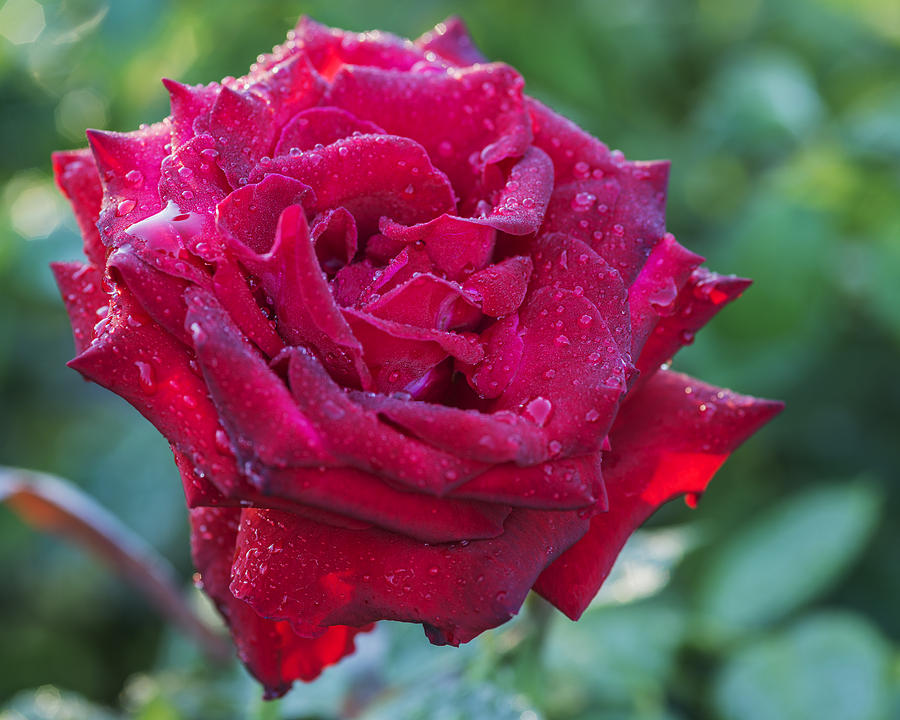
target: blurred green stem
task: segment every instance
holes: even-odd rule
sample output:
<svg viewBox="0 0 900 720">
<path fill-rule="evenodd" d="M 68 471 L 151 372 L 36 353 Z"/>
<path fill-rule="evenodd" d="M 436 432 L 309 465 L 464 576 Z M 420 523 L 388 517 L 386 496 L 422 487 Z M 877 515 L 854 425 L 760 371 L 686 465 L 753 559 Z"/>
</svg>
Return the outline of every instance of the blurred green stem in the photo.
<svg viewBox="0 0 900 720">
<path fill-rule="evenodd" d="M 281 720 L 282 716 L 281 709 L 281 699 L 271 700 L 261 700 L 258 701 L 258 706 L 255 715 L 256 720 Z"/>
<path fill-rule="evenodd" d="M 543 662 L 543 651 L 553 614 L 552 606 L 536 594 L 532 593 L 526 598 L 525 609 L 525 620 L 526 626 L 523 630 L 523 637 L 513 650 L 512 666 L 514 671 L 516 689 L 527 695 L 538 707 L 542 707 L 546 692 Z"/>
</svg>

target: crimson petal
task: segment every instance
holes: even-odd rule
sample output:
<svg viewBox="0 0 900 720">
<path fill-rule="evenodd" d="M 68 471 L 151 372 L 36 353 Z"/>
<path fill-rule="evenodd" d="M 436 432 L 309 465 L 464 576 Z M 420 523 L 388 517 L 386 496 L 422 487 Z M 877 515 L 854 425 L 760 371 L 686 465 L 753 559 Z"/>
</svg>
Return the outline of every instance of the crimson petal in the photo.
<svg viewBox="0 0 900 720">
<path fill-rule="evenodd" d="M 452 215 L 445 214 L 429 222 L 410 226 L 405 226 L 386 218 L 382 218 L 379 227 L 381 233 L 387 238 L 407 244 L 422 243 L 435 268 L 452 280 L 460 280 L 471 273 L 487 266 L 490 261 L 494 248 L 496 231 L 488 225 Z"/>
<path fill-rule="evenodd" d="M 679 293 L 696 267 L 702 262 L 703 258 L 687 250 L 679 244 L 671 234 L 667 233 L 655 247 L 629 290 L 628 303 L 631 319 L 632 341 L 632 356 L 637 357 L 660 317 L 664 317 L 674 312 L 674 305 Z"/>
<path fill-rule="evenodd" d="M 240 517 L 240 510 L 228 508 L 199 508 L 190 512 L 192 557 L 199 574 L 201 587 L 213 600 L 229 627 L 241 660 L 252 674 L 264 685 L 267 698 L 272 699 L 285 694 L 295 680 L 312 681 L 327 667 L 353 652 L 356 634 L 372 629 L 333 626 L 317 638 L 303 638 L 296 635 L 287 622 L 269 620 L 257 614 L 250 606 L 234 597 L 228 588 Z"/>
<path fill-rule="evenodd" d="M 291 500 L 323 509 L 428 543 L 438 543 L 495 537 L 503 533 L 503 523 L 511 510 L 507 505 L 466 499 L 442 498 L 396 489 L 372 474 L 351 468 L 309 469 L 273 469 L 266 473 L 262 482 L 262 492 L 271 497 Z M 255 507 L 267 507 L 264 499 L 253 502 Z"/>
<path fill-rule="evenodd" d="M 385 417 L 427 443 L 457 455 L 488 463 L 501 463 L 513 461 L 521 465 L 531 465 L 547 458 L 546 439 L 536 425 L 522 417 L 508 412 L 491 414 L 381 395 L 353 393 L 352 397 L 357 403 Z"/>
<path fill-rule="evenodd" d="M 52 160 L 54 175 L 57 185 L 72 206 L 78 226 L 82 234 L 84 251 L 89 261 L 98 268 L 104 266 L 105 250 L 100 240 L 97 224 L 101 209 L 102 195 L 102 188 L 97 168 L 90 149 L 81 149 L 53 153 Z"/>
<path fill-rule="evenodd" d="M 515 312 L 524 300 L 532 270 L 532 258 L 525 256 L 515 256 L 490 266 L 471 275 L 464 284 L 464 289 L 480 302 L 482 311 L 487 315 L 493 317 L 503 317 Z"/>
<path fill-rule="evenodd" d="M 435 28 L 415 40 L 415 45 L 427 52 L 433 52 L 445 60 L 457 66 L 465 66 L 486 62 L 486 59 L 477 48 L 472 40 L 465 23 L 458 17 L 452 16 L 435 26 Z"/>
<path fill-rule="evenodd" d="M 404 391 L 414 394 L 416 386 L 429 371 L 449 356 L 453 356 L 463 363 L 472 364 L 478 363 L 484 356 L 484 351 L 479 341 L 472 335 L 418 327 L 390 321 L 350 308 L 343 308 L 342 312 L 347 320 L 354 335 L 362 343 L 364 359 L 372 374 L 375 387 L 379 392 L 391 392 Z"/>
<path fill-rule="evenodd" d="M 359 135 L 339 140 L 320 149 L 262 160 L 249 178 L 254 182 L 271 173 L 278 173 L 295 178 L 317 190 L 315 200 L 310 209 L 318 212 L 343 205 L 353 214 L 363 236 L 367 237 L 376 230 L 379 217 L 386 215 L 404 224 L 424 222 L 455 208 L 453 190 L 444 174 L 434 167 L 421 145 L 411 139 L 389 135 Z"/>
<path fill-rule="evenodd" d="M 125 288 L 114 292 L 109 315 L 97 331 L 95 340 L 68 364 L 87 378 L 119 395 L 131 404 L 159 430 L 176 449 L 187 454 L 201 473 L 212 480 L 218 489 L 227 494 L 245 484 L 237 474 L 232 450 L 216 440 L 219 420 L 216 408 L 210 400 L 204 383 L 192 367 L 188 349 L 146 316 Z"/>
<path fill-rule="evenodd" d="M 365 304 L 364 308 L 367 313 L 386 320 L 418 327 L 445 330 L 474 327 L 482 315 L 470 295 L 464 292 L 461 286 L 428 273 L 414 274 L 410 279 Z"/>
<path fill-rule="evenodd" d="M 75 262 L 59 262 L 50 264 L 68 313 L 72 327 L 74 341 L 77 355 L 81 353 L 90 345 L 93 336 L 94 326 L 105 318 L 109 311 L 110 298 L 102 289 L 103 278 L 99 270 L 92 265 Z"/>
<path fill-rule="evenodd" d="M 313 357 L 299 347 L 284 351 L 288 359 L 288 375 L 290 387 L 298 407 L 315 425 L 327 439 L 328 450 L 344 462 L 357 468 L 397 482 L 411 489 L 436 495 L 442 494 L 486 469 L 484 464 L 456 456 L 409 437 L 380 421 L 374 412 L 352 401 L 328 375 Z"/>
<path fill-rule="evenodd" d="M 546 231 L 568 232 L 589 244 L 621 274 L 626 287 L 630 286 L 653 247 L 665 232 L 665 204 L 669 162 L 627 162 L 621 153 L 609 151 L 606 145 L 532 98 L 527 101 L 533 124 L 534 144 L 549 154 L 554 164 L 556 185 L 547 214 Z"/>
<path fill-rule="evenodd" d="M 332 460 L 324 448 L 321 434 L 298 409 L 284 383 L 269 367 L 257 351 L 250 346 L 233 322 L 210 293 L 193 287 L 186 292 L 187 312 L 185 323 L 190 332 L 197 359 L 213 401 L 239 458 L 246 463 L 257 460 L 266 465 L 319 465 Z M 252 403 L 247 403 L 247 396 L 254 398 Z"/>
<path fill-rule="evenodd" d="M 524 344 L 519 331 L 520 322 L 518 314 L 511 314 L 490 326 L 481 336 L 485 354 L 484 359 L 472 366 L 457 362 L 457 367 L 464 373 L 470 386 L 484 399 L 494 399 L 500 397 L 506 390 L 518 372 L 524 350 Z"/>
<path fill-rule="evenodd" d="M 599 454 L 550 461 L 525 468 L 508 464 L 496 466 L 455 489 L 450 495 L 457 497 L 507 503 L 515 507 L 527 507 L 546 510 L 565 510 L 591 507 L 594 513 L 607 510 L 605 490 L 601 475 Z"/>
<path fill-rule="evenodd" d="M 388 132 L 416 140 L 422 144 L 437 166 L 448 175 L 465 206 L 474 204 L 472 196 L 479 184 L 482 171 L 487 165 L 523 155 L 531 143 L 531 122 L 525 109 L 522 91 L 524 82 L 519 74 L 507 65 L 495 63 L 435 73 L 388 71 L 370 67 L 343 67 L 337 74 L 327 97 L 329 103 L 348 110 L 358 117 L 374 122 Z"/>
<path fill-rule="evenodd" d="M 374 529 L 354 532 L 328 527 L 275 511 L 249 509 L 243 511 L 232 572 L 231 592 L 266 617 L 288 620 L 296 631 L 307 633 L 335 625 L 362 626 L 380 619 L 423 623 L 431 643 L 458 645 L 515 616 L 540 570 L 583 535 L 589 523 L 576 512 L 545 512 L 518 508 L 510 514 L 500 537 L 461 543 L 427 545 L 395 533 Z"/>
<path fill-rule="evenodd" d="M 557 233 L 540 236 L 536 242 L 533 255 L 534 263 L 534 286 L 570 290 L 577 294 L 582 294 L 597 307 L 623 355 L 627 358 L 631 358 L 631 322 L 626 300 L 627 294 L 619 272 L 585 243 L 571 236 Z"/>
<path fill-rule="evenodd" d="M 518 372 L 497 402 L 497 409 L 522 409 L 535 417 L 541 417 L 551 441 L 551 452 L 569 455 L 596 451 L 605 436 L 625 387 L 625 363 L 600 313 L 592 302 L 570 291 L 545 287 L 535 292 L 520 313 L 524 348 Z"/>
<path fill-rule="evenodd" d="M 347 111 L 332 107 L 314 107 L 299 113 L 283 128 L 274 152 L 275 156 L 314 149 L 318 144 L 323 146 L 355 134 L 384 134 L 383 130 L 373 123 L 359 119 Z"/>
<path fill-rule="evenodd" d="M 782 403 L 744 396 L 708 385 L 674 372 L 660 371 L 637 391 L 622 408 L 610 435 L 612 450 L 604 456 L 604 477 L 608 494 L 609 512 L 594 516 L 588 534 L 544 571 L 535 586 L 537 591 L 573 620 L 578 618 L 601 586 L 626 540 L 660 505 L 678 495 L 686 493 L 702 494 L 713 475 L 729 454 L 782 409 Z"/>
<path fill-rule="evenodd" d="M 675 301 L 671 313 L 662 317 L 647 340 L 636 363 L 641 375 L 639 382 L 644 381 L 658 369 L 661 364 L 669 360 L 682 347 L 692 342 L 695 332 L 701 328 L 726 305 L 737 298 L 751 284 L 750 280 L 731 275 L 723 276 L 701 267 L 695 269 Z"/>
</svg>

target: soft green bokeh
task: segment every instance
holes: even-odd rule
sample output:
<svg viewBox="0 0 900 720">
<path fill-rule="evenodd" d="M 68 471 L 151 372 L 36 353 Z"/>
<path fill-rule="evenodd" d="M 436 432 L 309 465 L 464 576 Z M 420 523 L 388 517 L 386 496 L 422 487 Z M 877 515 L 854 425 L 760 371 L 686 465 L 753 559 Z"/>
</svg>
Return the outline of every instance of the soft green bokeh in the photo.
<svg viewBox="0 0 900 720">
<path fill-rule="evenodd" d="M 897 642 L 900 637 L 900 488 L 900 7 L 895 0 L 577 0 L 552 4 L 543 0 L 339 0 L 251 2 L 182 0 L 0 0 L 0 462 L 58 473 L 86 489 L 173 562 L 188 585 L 191 572 L 181 489 L 165 441 L 121 400 L 81 380 L 63 364 L 73 354 L 68 323 L 46 263 L 79 255 L 76 227 L 49 174 L 50 151 L 82 145 L 85 126 L 127 130 L 167 114 L 162 76 L 195 83 L 242 73 L 258 53 L 279 42 L 301 12 L 348 29 L 380 28 L 413 37 L 453 12 L 464 17 L 485 54 L 518 67 L 530 91 L 634 159 L 672 158 L 668 227 L 689 247 L 708 256 L 711 268 L 753 277 L 756 284 L 676 358 L 676 367 L 723 386 L 787 401 L 787 411 L 727 462 L 696 512 L 673 504 L 651 521 L 659 528 L 633 544 L 612 583 L 578 626 L 556 617 L 545 646 L 542 689 L 523 688 L 507 655 L 519 625 L 460 649 L 431 648 L 416 628 L 382 628 L 354 658 L 265 711 L 259 708 L 256 688 L 238 668 L 209 669 L 185 640 L 166 628 L 145 601 L 91 558 L 31 530 L 0 507 L 0 709 L 1 719 L 123 716 L 152 720 L 249 717 L 335 718 L 353 697 L 371 702 L 363 718 L 673 719 L 886 719 L 900 715 Z"/>
</svg>

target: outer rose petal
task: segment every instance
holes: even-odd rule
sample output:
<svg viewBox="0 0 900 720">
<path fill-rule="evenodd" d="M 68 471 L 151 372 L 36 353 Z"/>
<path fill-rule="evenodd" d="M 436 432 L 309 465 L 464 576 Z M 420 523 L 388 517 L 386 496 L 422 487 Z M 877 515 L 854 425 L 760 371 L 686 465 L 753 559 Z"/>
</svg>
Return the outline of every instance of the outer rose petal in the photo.
<svg viewBox="0 0 900 720">
<path fill-rule="evenodd" d="M 440 23 L 432 30 L 424 34 L 415 41 L 415 45 L 425 51 L 433 52 L 452 64 L 459 66 L 465 66 L 486 62 L 486 59 L 477 48 L 471 38 L 464 22 L 459 17 L 453 16 Z"/>
<path fill-rule="evenodd" d="M 681 289 L 687 281 L 693 271 L 704 259 L 682 247 L 668 232 L 655 247 L 641 271 L 629 290 L 628 302 L 631 318 L 632 340 L 631 356 L 638 356 L 643 346 L 659 319 L 673 312 L 674 304 Z"/>
<path fill-rule="evenodd" d="M 750 280 L 731 275 L 722 276 L 700 267 L 694 271 L 674 302 L 671 313 L 660 318 L 654 330 L 648 338 L 636 363 L 636 367 L 641 373 L 638 382 L 643 382 L 658 369 L 660 365 L 673 357 L 677 350 L 693 341 L 694 334 L 726 305 L 737 298 L 751 284 Z"/>
<path fill-rule="evenodd" d="M 54 175 L 57 185 L 70 202 L 83 238 L 84 252 L 90 262 L 97 267 L 103 267 L 105 256 L 105 249 L 100 240 L 97 224 L 101 208 L 102 190 L 99 175 L 90 149 L 71 150 L 52 154 Z"/>
<path fill-rule="evenodd" d="M 519 509 L 512 511 L 500 537 L 464 543 L 429 545 L 381 530 L 348 531 L 312 523 L 283 512 L 250 509 L 243 511 L 230 590 L 265 617 L 288 620 L 297 632 L 308 633 L 337 624 L 361 626 L 380 618 L 423 623 L 429 639 L 436 644 L 458 645 L 514 616 L 541 569 L 583 534 L 589 522 L 577 512 L 547 512 Z"/>
<path fill-rule="evenodd" d="M 578 618 L 601 586 L 626 540 L 660 505 L 681 493 L 703 493 L 712 476 L 731 452 L 782 409 L 782 403 L 745 396 L 710 386 L 683 375 L 668 371 L 660 371 L 636 392 L 623 407 L 610 434 L 611 451 L 604 455 L 604 474 L 609 500 L 609 511 L 593 517 L 589 533 L 545 570 L 535 585 L 534 589 L 572 619 Z"/>
<path fill-rule="evenodd" d="M 532 98 L 528 98 L 528 107 L 533 121 L 534 143 L 550 155 L 554 163 L 556 187 L 547 214 L 544 231 L 569 232 L 590 245 L 615 268 L 620 272 L 627 288 L 631 284 L 654 246 L 665 231 L 665 205 L 668 170 L 668 162 L 626 162 L 621 153 L 611 153 L 606 145 Z"/>
<path fill-rule="evenodd" d="M 324 26 L 305 16 L 300 18 L 285 47 L 288 52 L 292 46 L 301 49 L 310 59 L 315 69 L 330 81 L 343 64 L 370 66 L 381 68 L 406 70 L 424 60 L 424 53 L 407 40 L 382 31 L 355 33 Z"/>
<path fill-rule="evenodd" d="M 75 262 L 53 263 L 51 267 L 70 318 L 77 355 L 82 352 L 89 346 L 92 339 L 94 326 L 104 318 L 109 311 L 109 296 L 102 290 L 103 279 L 101 273 L 94 266 Z"/>
<path fill-rule="evenodd" d="M 201 473 L 212 480 L 218 489 L 226 494 L 246 484 L 237 474 L 233 456 L 228 446 L 216 441 L 219 421 L 216 409 L 208 397 L 206 386 L 192 367 L 187 348 L 148 318 L 126 291 L 119 291 L 113 295 L 110 312 L 94 341 L 68 364 L 87 378 L 123 397 L 153 424 L 173 446 L 188 455 Z"/>
<path fill-rule="evenodd" d="M 331 627 L 317 638 L 303 638 L 296 635 L 287 622 L 268 620 L 260 616 L 249 606 L 234 597 L 228 588 L 241 510 L 228 508 L 199 508 L 190 512 L 192 557 L 200 575 L 200 585 L 213 600 L 229 627 L 240 658 L 250 671 L 265 687 L 267 699 L 284 695 L 295 680 L 312 681 L 326 667 L 353 652 L 355 635 L 370 628 Z"/>
</svg>

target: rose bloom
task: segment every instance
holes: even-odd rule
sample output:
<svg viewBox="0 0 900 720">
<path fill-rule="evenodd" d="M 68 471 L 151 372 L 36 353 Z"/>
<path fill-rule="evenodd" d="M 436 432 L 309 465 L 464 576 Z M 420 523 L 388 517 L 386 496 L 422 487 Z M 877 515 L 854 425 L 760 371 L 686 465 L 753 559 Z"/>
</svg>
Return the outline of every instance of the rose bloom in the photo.
<svg viewBox="0 0 900 720">
<path fill-rule="evenodd" d="M 628 536 L 662 503 L 685 493 L 692 504 L 730 452 L 781 409 L 780 404 L 737 395 L 665 369 L 664 363 L 749 282 L 710 272 L 664 228 L 667 162 L 632 162 L 525 94 L 523 78 L 510 66 L 483 60 L 458 20 L 449 20 L 412 43 L 382 32 L 348 33 L 302 19 L 284 44 L 258 59 L 247 76 L 193 88 L 167 79 L 171 116 L 131 133 L 88 131 L 90 149 L 55 153 L 56 182 L 71 202 L 84 237 L 85 263 L 57 263 L 54 271 L 72 321 L 77 353 L 70 366 L 129 401 L 170 441 L 190 509 L 193 555 L 202 585 L 227 621 L 241 658 L 273 698 L 353 651 L 354 636 L 384 619 L 421 623 L 432 643 L 458 645 L 513 617 L 532 588 L 571 618 L 578 618 L 596 593 Z"/>
</svg>

